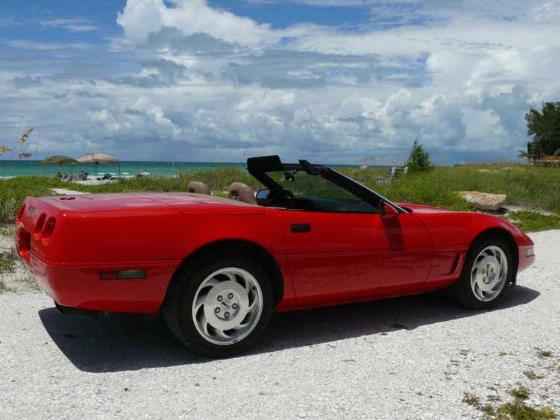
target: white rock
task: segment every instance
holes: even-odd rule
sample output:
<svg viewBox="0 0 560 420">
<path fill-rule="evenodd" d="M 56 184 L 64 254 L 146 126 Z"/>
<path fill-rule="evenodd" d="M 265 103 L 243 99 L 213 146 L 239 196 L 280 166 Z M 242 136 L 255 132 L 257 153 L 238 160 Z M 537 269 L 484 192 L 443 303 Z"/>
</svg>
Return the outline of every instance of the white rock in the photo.
<svg viewBox="0 0 560 420">
<path fill-rule="evenodd" d="M 464 200 L 471 204 L 476 208 L 480 210 L 492 211 L 496 211 L 500 209 L 507 199 L 507 195 L 503 194 L 494 194 L 486 193 L 475 191 L 461 191 L 459 193 Z"/>
</svg>

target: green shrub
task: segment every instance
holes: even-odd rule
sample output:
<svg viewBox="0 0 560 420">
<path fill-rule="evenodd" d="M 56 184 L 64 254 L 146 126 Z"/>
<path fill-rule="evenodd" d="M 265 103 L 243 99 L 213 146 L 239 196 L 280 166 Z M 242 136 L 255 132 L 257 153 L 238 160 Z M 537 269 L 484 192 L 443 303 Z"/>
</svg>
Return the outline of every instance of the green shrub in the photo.
<svg viewBox="0 0 560 420">
<path fill-rule="evenodd" d="M 17 211 L 27 196 L 41 196 L 50 194 L 50 188 L 63 187 L 68 188 L 68 184 L 63 183 L 54 178 L 42 177 L 36 177 L 21 177 L 5 180 L 0 180 L 0 223 L 4 223 L 13 222 Z"/>
<path fill-rule="evenodd" d="M 524 231 L 538 232 L 539 231 L 554 229 L 560 229 L 560 216 L 545 215 L 534 212 L 522 211 L 524 212 L 515 212 L 511 217 L 513 222 Z"/>
<path fill-rule="evenodd" d="M 408 167 L 411 172 L 428 170 L 432 168 L 432 165 L 430 157 L 428 153 L 418 141 L 416 140 L 413 144 L 412 148 L 407 164 Z"/>
</svg>

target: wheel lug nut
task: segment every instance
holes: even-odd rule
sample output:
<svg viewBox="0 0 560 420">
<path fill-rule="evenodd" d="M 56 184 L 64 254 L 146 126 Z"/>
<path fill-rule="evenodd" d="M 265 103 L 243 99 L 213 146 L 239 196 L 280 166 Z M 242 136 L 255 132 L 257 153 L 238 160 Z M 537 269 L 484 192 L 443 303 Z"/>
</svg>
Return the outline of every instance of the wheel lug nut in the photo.
<svg viewBox="0 0 560 420">
<path fill-rule="evenodd" d="M 229 293 L 227 297 L 229 298 L 227 299 L 233 299 L 234 296 L 233 293 Z"/>
<path fill-rule="evenodd" d="M 218 295 L 217 298 L 218 302 L 222 302 L 223 298 L 221 295 Z"/>
<path fill-rule="evenodd" d="M 218 314 L 222 311 L 221 310 L 218 306 L 218 308 L 215 308 L 215 313 Z"/>
<path fill-rule="evenodd" d="M 232 306 L 233 309 L 236 310 L 237 310 L 239 306 L 237 305 L 239 304 L 234 303 Z"/>
</svg>

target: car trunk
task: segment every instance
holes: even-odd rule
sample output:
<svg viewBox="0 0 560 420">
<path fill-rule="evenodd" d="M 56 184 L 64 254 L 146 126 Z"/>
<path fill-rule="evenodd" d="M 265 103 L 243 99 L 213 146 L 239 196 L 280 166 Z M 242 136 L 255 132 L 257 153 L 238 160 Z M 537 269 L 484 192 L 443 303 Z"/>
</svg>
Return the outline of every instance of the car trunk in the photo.
<svg viewBox="0 0 560 420">
<path fill-rule="evenodd" d="M 232 200 L 200 195 L 175 193 L 142 193 L 137 194 L 110 194 L 65 196 L 61 197 L 27 198 L 17 217 L 17 236 L 18 252 L 22 259 L 30 263 L 32 255 L 46 262 L 57 264 L 98 264 L 109 258 L 112 262 L 119 261 L 125 264 L 151 252 L 155 259 L 177 258 L 177 240 L 187 240 L 193 225 L 207 224 L 213 214 L 259 214 L 264 208 Z M 158 245 L 154 249 L 154 239 Z"/>
</svg>

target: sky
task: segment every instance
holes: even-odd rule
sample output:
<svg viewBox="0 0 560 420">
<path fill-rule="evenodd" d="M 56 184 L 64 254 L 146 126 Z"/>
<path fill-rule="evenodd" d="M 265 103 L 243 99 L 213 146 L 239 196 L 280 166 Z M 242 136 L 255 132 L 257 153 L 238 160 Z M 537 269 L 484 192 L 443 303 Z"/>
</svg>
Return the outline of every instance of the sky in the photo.
<svg viewBox="0 0 560 420">
<path fill-rule="evenodd" d="M 442 164 L 515 159 L 528 140 L 524 114 L 531 108 L 560 98 L 560 0 L 101 0 L 82 2 L 71 0 L 2 0 L 0 7 L 0 135 L 0 145 L 13 146 L 24 128 L 35 127 L 27 149 L 37 158 L 62 153 L 76 156 L 97 150 L 114 154 L 123 160 L 240 161 L 254 155 L 279 154 L 286 160 L 307 159 L 318 162 L 388 164 L 403 162 L 416 139 L 426 147 L 435 162 Z M 13 158 L 19 149 L 3 158 Z"/>
</svg>

